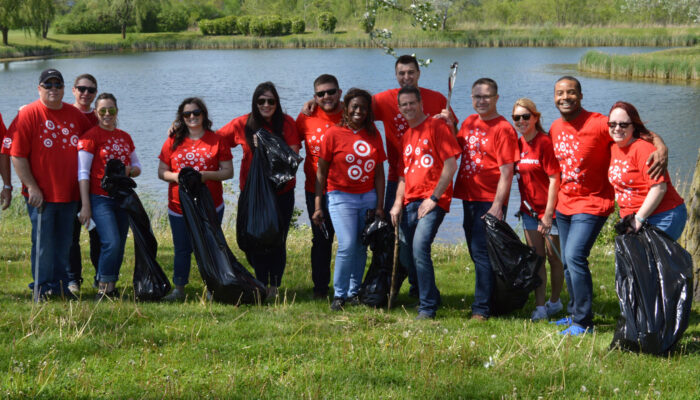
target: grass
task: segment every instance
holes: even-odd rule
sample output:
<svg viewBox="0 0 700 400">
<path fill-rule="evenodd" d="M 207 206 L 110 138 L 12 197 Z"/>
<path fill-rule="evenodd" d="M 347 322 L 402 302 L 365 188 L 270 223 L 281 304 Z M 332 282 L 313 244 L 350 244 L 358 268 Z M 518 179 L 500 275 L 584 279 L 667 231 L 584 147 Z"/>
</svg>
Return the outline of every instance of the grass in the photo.
<svg viewBox="0 0 700 400">
<path fill-rule="evenodd" d="M 44 40 L 28 35 L 22 31 L 10 31 L 9 46 L 0 46 L 0 59 L 109 51 L 133 50 L 137 51 L 195 49 L 283 48 L 375 47 L 366 34 L 355 28 L 349 27 L 345 30 L 330 34 L 314 32 L 276 37 L 230 36 L 206 37 L 195 31 L 171 33 L 130 33 L 124 41 L 119 34 L 96 34 L 70 35 L 50 33 L 48 39 Z M 700 36 L 700 27 L 656 27 L 646 28 L 624 27 L 550 27 L 546 26 L 504 27 L 465 27 L 444 32 L 424 32 L 419 29 L 398 25 L 393 27 L 394 37 L 390 45 L 396 48 L 403 47 L 550 47 L 613 46 L 692 46 L 698 44 Z"/>
<path fill-rule="evenodd" d="M 356 398 L 368 399 L 383 398 L 552 398 L 697 398 L 700 388 L 696 370 L 700 362 L 700 318 L 695 305 L 690 325 L 674 354 L 666 358 L 608 350 L 619 309 L 615 295 L 612 247 L 598 245 L 590 258 L 594 281 L 596 333 L 580 338 L 561 337 L 551 324 L 528 322 L 533 300 L 520 313 L 479 323 L 468 320 L 468 307 L 473 298 L 474 271 L 465 246 L 435 245 L 433 256 L 444 303 L 435 321 L 416 323 L 405 284 L 396 309 L 389 312 L 356 306 L 338 314 L 329 311 L 328 302 L 312 300 L 309 266 L 309 228 L 294 229 L 290 234 L 288 262 L 280 297 L 268 305 L 233 307 L 202 301 L 203 285 L 194 264 L 185 304 L 133 303 L 130 283 L 134 259 L 130 238 L 119 284 L 124 296 L 115 302 L 91 302 L 95 289 L 83 287 L 83 302 L 52 301 L 36 307 L 30 302 L 29 223 L 20 200 L 16 197 L 11 209 L 0 216 L 0 396 L 10 398 Z M 172 243 L 167 225 L 159 222 L 154 227 L 160 244 L 158 259 L 172 277 Z M 83 235 L 84 277 L 92 277 L 92 267 L 87 264 L 87 235 Z M 225 234 L 234 243 L 230 221 Z M 236 257 L 243 261 L 245 257 L 235 248 Z"/>
<path fill-rule="evenodd" d="M 642 54 L 621 55 L 609 54 L 598 51 L 588 51 L 579 62 L 579 69 L 584 71 L 605 74 L 617 77 L 638 78 L 646 78 L 670 80 L 696 81 L 700 80 L 700 45 L 688 48 L 681 48 L 665 50 Z"/>
</svg>

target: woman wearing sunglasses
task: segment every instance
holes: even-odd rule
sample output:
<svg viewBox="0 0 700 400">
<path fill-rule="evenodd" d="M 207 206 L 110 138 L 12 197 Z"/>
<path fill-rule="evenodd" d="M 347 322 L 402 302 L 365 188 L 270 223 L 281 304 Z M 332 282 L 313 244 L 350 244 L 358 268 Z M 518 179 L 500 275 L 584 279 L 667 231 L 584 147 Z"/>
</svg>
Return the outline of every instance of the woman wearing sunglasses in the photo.
<svg viewBox="0 0 700 400">
<path fill-rule="evenodd" d="M 95 110 L 99 124 L 86 132 L 78 142 L 79 184 L 82 205 L 79 219 L 80 223 L 87 226 L 92 217 L 99 235 L 101 245 L 97 271 L 98 291 L 96 299 L 119 296 L 115 286 L 123 258 L 128 226 L 128 216 L 115 199 L 111 198 L 101 187 L 101 180 L 104 175 L 107 161 L 111 159 L 119 159 L 125 164 L 127 175 L 135 177 L 141 173 L 141 167 L 135 152 L 135 146 L 129 134 L 117 128 L 117 115 L 118 111 L 116 98 L 111 93 L 102 93 L 97 98 Z"/>
<path fill-rule="evenodd" d="M 615 191 L 615 198 L 620 209 L 621 218 L 634 215 L 630 222 L 630 230 L 638 231 L 645 222 L 655 226 L 666 233 L 675 240 L 679 238 L 686 224 L 687 212 L 684 202 L 673 186 L 667 172 L 658 179 L 653 179 L 649 176 L 646 161 L 651 153 L 656 150 L 653 144 L 641 138 L 651 133 L 643 123 L 636 108 L 629 103 L 619 101 L 612 106 L 608 119 L 609 133 L 613 140 L 608 178 Z"/>
<path fill-rule="evenodd" d="M 277 90 L 272 82 L 263 82 L 256 87 L 253 94 L 250 113 L 236 118 L 217 131 L 225 140 L 230 147 L 242 146 L 243 154 L 240 170 L 240 189 L 243 190 L 253 157 L 253 149 L 256 145 L 253 137 L 256 131 L 262 128 L 273 134 L 283 138 L 294 151 L 298 153 L 301 143 L 297 133 L 294 119 L 283 112 Z M 284 234 L 284 240 L 277 247 L 263 251 L 246 251 L 246 258 L 255 271 L 256 278 L 268 287 L 268 298 L 274 299 L 280 286 L 286 263 L 286 239 L 294 207 L 294 189 L 296 180 L 292 180 L 285 187 L 278 191 L 276 197 Z"/>
<path fill-rule="evenodd" d="M 159 158 L 158 177 L 169 183 L 168 198 L 168 212 L 174 246 L 173 282 L 176 288 L 163 300 L 170 301 L 185 300 L 185 286 L 188 282 L 191 264 L 191 255 L 193 251 L 190 238 L 183 215 L 179 199 L 178 176 L 182 168 L 189 167 L 193 168 L 201 173 L 202 179 L 211 193 L 217 213 L 219 224 L 222 220 L 224 212 L 223 187 L 221 182 L 233 176 L 232 155 L 230 149 L 221 138 L 211 130 L 212 122 L 208 116 L 208 111 L 205 104 L 200 98 L 187 98 L 179 105 L 174 123 L 168 138 L 163 145 Z"/>
<path fill-rule="evenodd" d="M 359 305 L 358 294 L 364 273 L 367 255 L 366 246 L 362 244 L 361 235 L 368 210 L 375 209 L 377 216 L 384 217 L 383 210 L 385 182 L 383 163 L 386 158 L 381 137 L 373 123 L 371 94 L 363 90 L 352 87 L 345 96 L 343 115 L 339 126 L 329 128 L 322 140 L 318 163 L 315 197 L 315 211 L 312 216 L 313 222 L 319 226 L 324 223 L 324 214 L 322 210 L 322 197 L 327 192 L 328 209 L 338 240 L 333 283 L 334 289 L 334 298 L 330 308 L 335 311 L 341 310 L 346 303 Z"/>
<path fill-rule="evenodd" d="M 516 165 L 516 172 L 521 199 L 520 213 L 523 224 L 527 244 L 535 249 L 537 254 L 548 259 L 550 266 L 551 292 L 549 300 L 545 303 L 547 273 L 545 268 L 540 268 L 539 273 L 542 283 L 535 291 L 535 309 L 531 317 L 532 321 L 547 319 L 561 311 L 563 307 L 559 297 L 563 287 L 564 276 L 563 265 L 557 254 L 559 250 L 559 237 L 554 215 L 560 183 L 560 168 L 554 154 L 552 141 L 542 128 L 541 115 L 533 101 L 527 98 L 520 98 L 513 105 L 512 116 L 515 128 L 521 136 L 518 141 L 521 159 Z"/>
</svg>

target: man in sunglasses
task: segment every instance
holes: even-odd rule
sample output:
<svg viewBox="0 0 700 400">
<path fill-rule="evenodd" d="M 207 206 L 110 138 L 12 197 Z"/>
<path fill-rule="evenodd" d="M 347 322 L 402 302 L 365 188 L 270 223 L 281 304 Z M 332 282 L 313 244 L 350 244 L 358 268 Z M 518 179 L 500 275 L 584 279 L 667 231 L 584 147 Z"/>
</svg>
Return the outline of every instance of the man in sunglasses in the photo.
<svg viewBox="0 0 700 400">
<path fill-rule="evenodd" d="M 304 166 L 304 172 L 306 177 L 305 190 L 307 208 L 309 219 L 315 212 L 315 194 L 316 172 L 320 151 L 321 141 L 327 129 L 338 124 L 342 116 L 341 91 L 336 77 L 328 74 L 322 74 L 313 82 L 314 94 L 314 109 L 309 116 L 301 112 L 296 120 L 297 131 L 303 140 L 306 154 Z M 330 266 L 334 231 L 331 224 L 324 224 L 325 230 L 311 222 L 313 236 L 311 251 L 311 271 L 312 275 L 314 298 L 324 298 L 328 297 L 330 278 Z M 327 208 L 327 199 L 325 194 L 322 201 L 324 215 L 329 215 Z"/>
<path fill-rule="evenodd" d="M 36 302 L 51 294 L 71 295 L 68 290 L 69 252 L 74 226 L 73 221 L 78 210 L 77 147 L 79 136 L 92 127 L 87 119 L 78 109 L 62 101 L 64 93 L 64 81 L 61 73 L 53 68 L 41 72 L 38 89 L 39 99 L 20 109 L 11 129 L 12 139 L 10 153 L 15 170 L 23 185 L 23 190 L 32 227 L 32 248 L 31 253 L 32 273 L 39 272 L 30 288 L 38 284 Z M 35 248 L 39 240 L 41 249 Z"/>
<path fill-rule="evenodd" d="M 496 81 L 489 78 L 480 78 L 473 83 L 471 91 L 472 105 L 476 112 L 465 119 L 457 135 L 457 140 L 462 150 L 460 168 L 455 182 L 454 197 L 463 200 L 464 219 L 463 225 L 470 255 L 475 266 L 475 297 L 471 307 L 473 320 L 484 321 L 491 316 L 491 297 L 494 286 L 495 278 L 487 250 L 486 228 L 483 217 L 488 213 L 500 220 L 505 216 L 513 175 L 514 165 L 520 158 L 516 132 L 509 122 L 497 112 L 498 88 Z"/>
</svg>

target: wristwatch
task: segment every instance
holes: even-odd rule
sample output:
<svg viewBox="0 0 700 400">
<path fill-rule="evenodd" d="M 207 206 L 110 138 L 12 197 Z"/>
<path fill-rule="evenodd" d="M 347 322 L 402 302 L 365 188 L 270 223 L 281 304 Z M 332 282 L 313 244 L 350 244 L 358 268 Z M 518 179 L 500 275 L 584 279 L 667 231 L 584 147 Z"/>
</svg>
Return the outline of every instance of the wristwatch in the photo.
<svg viewBox="0 0 700 400">
<path fill-rule="evenodd" d="M 438 202 L 438 198 L 435 195 L 431 194 L 432 195 L 428 198 L 436 203 Z"/>
<path fill-rule="evenodd" d="M 3 189 L 7 189 L 11 190 L 14 188 L 10 185 L 3 185 Z"/>
<path fill-rule="evenodd" d="M 640 223 L 640 224 L 644 224 L 646 221 L 646 219 L 639 216 L 640 215 L 635 214 L 635 217 L 636 221 Z"/>
</svg>

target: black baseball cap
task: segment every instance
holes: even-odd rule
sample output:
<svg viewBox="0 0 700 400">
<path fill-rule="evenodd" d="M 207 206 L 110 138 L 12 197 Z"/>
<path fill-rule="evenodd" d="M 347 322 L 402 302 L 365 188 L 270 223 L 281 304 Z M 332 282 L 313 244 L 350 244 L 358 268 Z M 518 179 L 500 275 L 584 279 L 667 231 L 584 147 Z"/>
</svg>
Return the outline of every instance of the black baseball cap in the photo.
<svg viewBox="0 0 700 400">
<path fill-rule="evenodd" d="M 58 70 L 54 69 L 46 69 L 41 73 L 39 81 L 39 85 L 45 82 L 50 79 L 54 78 L 58 79 L 61 83 L 65 83 L 62 75 Z"/>
</svg>

